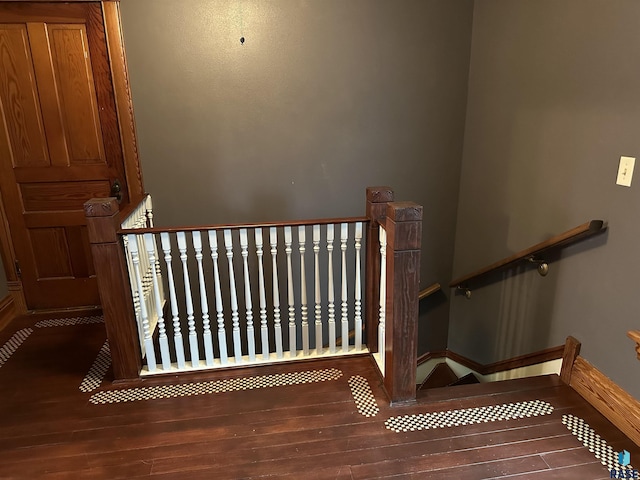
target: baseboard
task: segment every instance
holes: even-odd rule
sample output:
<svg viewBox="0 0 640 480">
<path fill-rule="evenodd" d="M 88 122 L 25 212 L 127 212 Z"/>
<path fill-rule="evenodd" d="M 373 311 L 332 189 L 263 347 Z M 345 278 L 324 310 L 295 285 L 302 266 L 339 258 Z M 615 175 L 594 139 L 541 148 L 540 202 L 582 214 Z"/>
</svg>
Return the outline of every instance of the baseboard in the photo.
<svg viewBox="0 0 640 480">
<path fill-rule="evenodd" d="M 13 295 L 8 295 L 0 300 L 0 332 L 17 316 Z"/>
<path fill-rule="evenodd" d="M 569 385 L 635 443 L 640 447 L 640 402 L 616 384 L 582 357 L 577 356 L 570 373 Z"/>
<path fill-rule="evenodd" d="M 482 382 L 486 382 L 519 378 L 556 373 L 559 374 L 565 345 L 546 349 L 539 351 L 484 365 L 449 350 L 443 351 L 431 352 L 421 355 L 418 360 L 419 377 L 425 378 L 436 364 L 445 360 L 459 377 L 472 373 L 478 377 Z"/>
</svg>

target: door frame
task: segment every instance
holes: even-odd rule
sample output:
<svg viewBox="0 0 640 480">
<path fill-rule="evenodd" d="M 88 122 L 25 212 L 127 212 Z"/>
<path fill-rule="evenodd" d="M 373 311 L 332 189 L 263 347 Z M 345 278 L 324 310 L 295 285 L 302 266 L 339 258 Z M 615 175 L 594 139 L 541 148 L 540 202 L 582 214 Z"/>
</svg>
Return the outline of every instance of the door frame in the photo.
<svg viewBox="0 0 640 480">
<path fill-rule="evenodd" d="M 124 162 L 126 183 L 131 203 L 137 202 L 145 194 L 139 156 L 132 100 L 128 76 L 128 70 L 124 47 L 120 16 L 120 9 L 119 0 L 105 0 L 100 2 L 101 6 L 107 46 L 108 61 L 110 66 L 116 107 L 116 113 Z M 27 306 L 23 287 L 17 267 L 17 260 L 13 246 L 12 237 L 0 190 L 0 255 L 4 267 L 9 293 L 13 300 L 15 310 L 18 315 L 26 314 L 29 310 Z"/>
</svg>

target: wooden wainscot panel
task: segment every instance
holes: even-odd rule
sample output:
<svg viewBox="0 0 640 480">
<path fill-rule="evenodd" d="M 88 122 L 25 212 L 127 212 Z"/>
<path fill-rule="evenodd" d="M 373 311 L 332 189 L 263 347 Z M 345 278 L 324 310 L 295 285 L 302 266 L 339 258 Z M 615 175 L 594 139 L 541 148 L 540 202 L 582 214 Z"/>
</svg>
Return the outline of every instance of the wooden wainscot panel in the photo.
<svg viewBox="0 0 640 480">
<path fill-rule="evenodd" d="M 4 329 L 17 315 L 14 300 L 12 295 L 8 295 L 0 300 L 0 331 Z"/>
<path fill-rule="evenodd" d="M 578 355 L 571 371 L 570 386 L 576 391 L 640 447 L 640 402 L 634 398 L 602 373 L 583 358 Z"/>
</svg>

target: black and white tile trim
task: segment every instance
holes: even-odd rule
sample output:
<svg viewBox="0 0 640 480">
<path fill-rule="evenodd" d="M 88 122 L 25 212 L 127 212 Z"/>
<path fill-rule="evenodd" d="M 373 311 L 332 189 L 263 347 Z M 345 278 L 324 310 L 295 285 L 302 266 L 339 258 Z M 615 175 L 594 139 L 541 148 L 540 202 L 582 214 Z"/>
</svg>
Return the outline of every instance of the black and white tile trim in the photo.
<svg viewBox="0 0 640 480">
<path fill-rule="evenodd" d="M 342 376 L 342 371 L 333 368 L 331 369 L 316 370 L 240 378 L 236 378 L 214 381 L 132 388 L 120 390 L 102 391 L 91 396 L 90 402 L 94 404 L 103 404 L 155 399 L 170 398 L 237 391 L 312 383 L 336 380 Z"/>
<path fill-rule="evenodd" d="M 108 368 L 111 364 L 111 359 L 108 341 L 106 341 L 99 352 L 89 371 L 83 380 L 79 387 L 79 390 L 86 393 L 95 390 L 100 386 Z"/>
<path fill-rule="evenodd" d="M 412 431 L 459 426 L 505 420 L 546 415 L 553 412 L 553 408 L 549 403 L 538 400 L 531 401 L 455 410 L 391 417 L 385 422 L 386 428 L 397 433 Z"/>
<path fill-rule="evenodd" d="M 631 465 L 622 466 L 618 461 L 618 453 L 613 450 L 583 419 L 570 414 L 566 414 L 562 416 L 562 422 L 583 444 L 595 457 L 599 461 L 610 470 L 624 471 L 626 470 L 633 471 L 634 467 Z M 620 476 L 616 478 L 624 478 Z"/>
<path fill-rule="evenodd" d="M 48 327 L 66 326 L 86 324 L 104 323 L 103 316 L 99 315 L 100 316 L 79 317 L 56 319 L 43 320 L 36 323 L 35 326 L 39 328 Z"/>
<path fill-rule="evenodd" d="M 355 404 L 360 414 L 366 417 L 372 417 L 376 416 L 379 410 L 376 400 L 366 379 L 361 376 L 357 375 L 355 376 L 351 376 L 348 381 Z"/>
<path fill-rule="evenodd" d="M 0 367 L 4 365 L 8 360 L 11 356 L 33 331 L 31 328 L 24 328 L 14 333 L 0 349 Z"/>
</svg>

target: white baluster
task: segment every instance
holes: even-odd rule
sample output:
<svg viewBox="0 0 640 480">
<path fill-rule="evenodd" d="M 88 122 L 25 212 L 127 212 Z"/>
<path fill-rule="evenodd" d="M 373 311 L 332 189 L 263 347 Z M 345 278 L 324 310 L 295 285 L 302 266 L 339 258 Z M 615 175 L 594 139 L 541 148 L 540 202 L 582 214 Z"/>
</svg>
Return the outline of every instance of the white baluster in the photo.
<svg viewBox="0 0 640 480">
<path fill-rule="evenodd" d="M 270 251 L 272 258 L 272 274 L 273 292 L 274 314 L 274 326 L 276 349 L 277 358 L 283 358 L 283 352 L 281 322 L 279 291 L 277 268 L 277 227 L 270 227 L 270 245 L 271 249 Z"/>
<path fill-rule="evenodd" d="M 264 360 L 269 360 L 269 345 L 267 320 L 266 297 L 264 271 L 263 260 L 263 237 L 261 228 L 255 228 L 255 235 L 256 253 L 258 260 L 259 286 L 260 318 L 261 320 L 261 334 L 262 356 Z"/>
<path fill-rule="evenodd" d="M 207 366 L 214 366 L 214 357 L 212 337 L 210 326 L 209 309 L 206 288 L 203 265 L 202 240 L 200 231 L 192 231 L 192 240 L 195 253 L 198 271 L 202 318 L 203 326 L 203 340 L 205 351 L 205 361 Z"/>
<path fill-rule="evenodd" d="M 308 316 L 307 297 L 306 280 L 305 259 L 306 243 L 305 226 L 298 226 L 298 238 L 300 259 L 301 301 L 301 320 L 302 334 L 303 352 L 304 356 L 308 356 L 310 350 Z"/>
<path fill-rule="evenodd" d="M 167 271 L 172 318 L 174 337 L 174 344 L 176 352 L 176 357 L 178 368 L 183 370 L 185 367 L 185 362 L 183 342 L 181 331 L 179 316 L 179 312 L 176 295 L 174 276 L 172 265 L 171 245 L 170 240 L 169 233 L 165 232 L 161 232 L 161 242 Z"/>
<path fill-rule="evenodd" d="M 157 321 L 159 336 L 159 343 L 163 370 L 169 370 L 171 367 L 171 362 L 168 341 L 163 314 L 163 300 L 160 293 L 160 288 L 158 280 L 159 274 L 156 268 L 156 247 L 155 238 L 153 234 L 148 233 L 143 235 L 145 245 L 152 271 L 152 292 L 155 302 L 155 310 L 157 314 Z"/>
<path fill-rule="evenodd" d="M 190 280 L 187 262 L 187 247 L 186 236 L 184 232 L 177 232 L 176 236 L 182 264 L 184 283 L 185 297 L 188 328 L 188 334 L 190 350 L 191 362 L 192 367 L 199 367 L 199 351 L 197 335 L 195 325 L 193 304 L 192 300 Z"/>
<path fill-rule="evenodd" d="M 320 225 L 313 225 L 313 240 L 314 262 L 314 286 L 315 314 L 315 336 L 316 352 L 319 356 L 323 351 L 322 319 L 321 312 L 321 300 L 320 277 L 319 255 L 320 247 Z"/>
<path fill-rule="evenodd" d="M 147 195 L 144 202 L 146 211 L 146 220 L 150 229 L 154 227 L 153 217 L 153 213 L 152 200 L 150 195 Z"/>
<path fill-rule="evenodd" d="M 287 270 L 288 304 L 289 332 L 289 343 L 290 357 L 295 358 L 297 354 L 296 337 L 294 294 L 292 263 L 292 232 L 291 227 L 284 227 L 285 245 L 285 251 L 287 259 Z"/>
<path fill-rule="evenodd" d="M 148 368 L 149 372 L 154 372 L 156 369 L 156 362 L 155 353 L 149 326 L 149 321 L 147 307 L 145 302 L 140 302 L 144 345 Z M 140 295 L 142 296 L 143 292 L 143 287 L 141 278 L 140 263 L 140 258 L 139 254 L 137 236 L 133 234 L 129 234 L 129 246 L 132 257 L 133 268 L 135 284 Z"/>
<path fill-rule="evenodd" d="M 333 259 L 334 225 L 330 223 L 327 227 L 327 241 L 328 263 L 328 309 L 329 347 L 330 353 L 336 353 L 336 333 L 335 314 L 334 301 L 335 299 L 334 284 Z"/>
<path fill-rule="evenodd" d="M 363 225 L 361 221 L 355 224 L 355 244 L 356 260 L 355 291 L 355 307 L 354 311 L 355 323 L 355 347 L 356 353 L 362 349 L 362 319 L 361 312 L 362 314 L 361 303 L 362 294 L 361 275 L 361 246 Z"/>
<path fill-rule="evenodd" d="M 218 257 L 218 250 L 217 235 L 215 230 L 208 231 L 209 243 L 213 264 L 214 286 L 216 305 L 218 332 L 218 343 L 220 350 L 220 360 L 222 365 L 226 365 L 228 362 L 228 358 L 226 338 L 226 333 L 224 321 L 223 305 L 220 280 L 219 276 Z"/>
<path fill-rule="evenodd" d="M 347 276 L 347 268 L 346 255 L 348 235 L 348 223 L 341 223 L 341 250 L 342 254 L 341 259 L 341 271 L 342 275 L 341 290 L 341 323 L 342 345 L 342 352 L 348 352 L 349 342 L 348 311 L 348 299 Z"/>
<path fill-rule="evenodd" d="M 232 329 L 234 352 L 235 362 L 239 365 L 242 361 L 242 354 L 238 307 L 235 279 L 235 274 L 233 266 L 233 248 L 232 233 L 230 229 L 226 229 L 224 232 L 224 240 L 228 262 L 231 301 L 232 317 Z"/>
<path fill-rule="evenodd" d="M 385 375 L 385 332 L 386 310 L 386 255 L 387 239 L 386 232 L 382 226 L 379 227 L 380 259 L 380 296 L 379 303 L 380 307 L 379 314 L 378 337 L 378 355 L 382 374 Z"/>
<path fill-rule="evenodd" d="M 252 305 L 250 282 L 248 263 L 248 240 L 247 229 L 242 228 L 239 232 L 240 236 L 241 254 L 243 259 L 243 263 L 245 295 L 246 314 L 247 326 L 247 339 L 249 360 L 252 362 L 255 361 L 255 342 Z"/>
</svg>

